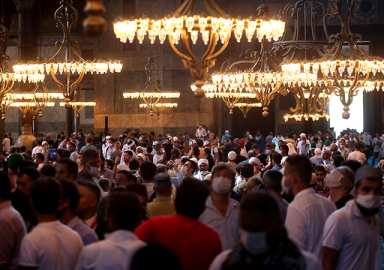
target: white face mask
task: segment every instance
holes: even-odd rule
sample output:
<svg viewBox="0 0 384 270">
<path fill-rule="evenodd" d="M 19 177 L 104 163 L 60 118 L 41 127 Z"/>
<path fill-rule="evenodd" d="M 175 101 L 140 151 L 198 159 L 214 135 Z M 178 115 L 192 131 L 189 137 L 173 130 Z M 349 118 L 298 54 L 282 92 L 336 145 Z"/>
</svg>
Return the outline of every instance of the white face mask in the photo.
<svg viewBox="0 0 384 270">
<path fill-rule="evenodd" d="M 361 195 L 359 194 L 356 199 L 356 203 L 365 208 L 370 209 L 375 209 L 380 207 L 381 203 L 381 196 L 371 195 Z"/>
<path fill-rule="evenodd" d="M 268 155 L 272 154 L 271 153 L 271 150 L 265 150 L 265 154 Z"/>
<path fill-rule="evenodd" d="M 216 193 L 221 194 L 225 194 L 231 191 L 232 184 L 230 179 L 223 177 L 218 177 L 213 179 L 213 189 Z"/>
<path fill-rule="evenodd" d="M 290 194 L 290 191 L 289 190 L 292 185 L 292 184 L 288 187 L 286 186 L 285 181 L 285 176 L 283 176 L 282 179 L 282 189 L 285 194 Z"/>
<path fill-rule="evenodd" d="M 188 174 L 188 170 L 186 166 L 182 166 L 180 170 L 180 173 L 184 176 Z"/>
<path fill-rule="evenodd" d="M 269 249 L 269 245 L 267 242 L 267 236 L 266 232 L 250 232 L 240 229 L 240 241 L 247 251 L 253 255 L 259 255 L 265 252 Z"/>
<path fill-rule="evenodd" d="M 99 168 L 97 167 L 90 167 L 89 172 L 89 174 L 93 177 L 97 176 L 99 173 Z"/>
<path fill-rule="evenodd" d="M 205 176 L 210 172 L 206 171 L 200 171 L 200 173 L 201 175 Z"/>
</svg>

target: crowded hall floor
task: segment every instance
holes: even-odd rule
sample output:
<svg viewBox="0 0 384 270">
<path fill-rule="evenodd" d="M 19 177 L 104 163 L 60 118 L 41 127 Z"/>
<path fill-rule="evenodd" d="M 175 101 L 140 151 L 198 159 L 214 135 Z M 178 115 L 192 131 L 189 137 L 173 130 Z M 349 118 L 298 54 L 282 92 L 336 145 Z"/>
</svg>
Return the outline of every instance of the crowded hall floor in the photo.
<svg viewBox="0 0 384 270">
<path fill-rule="evenodd" d="M 384 139 L 380 133 L 371 134 L 367 131 L 337 135 L 332 129 L 313 133 L 266 134 L 245 132 L 243 136 L 235 139 L 227 129 L 221 139 L 201 124 L 194 134 L 157 134 L 153 132 L 141 134 L 122 134 L 117 137 L 79 133 L 67 134 L 61 132 L 53 139 L 50 134 L 39 134 L 32 144 L 32 151 L 26 151 L 28 146 L 15 147 L 12 134 L 5 134 L 2 143 L 0 182 L 0 269 L 150 269 L 155 267 L 162 269 L 382 269 L 384 221 L 382 198 L 382 187 L 384 151 Z"/>
</svg>

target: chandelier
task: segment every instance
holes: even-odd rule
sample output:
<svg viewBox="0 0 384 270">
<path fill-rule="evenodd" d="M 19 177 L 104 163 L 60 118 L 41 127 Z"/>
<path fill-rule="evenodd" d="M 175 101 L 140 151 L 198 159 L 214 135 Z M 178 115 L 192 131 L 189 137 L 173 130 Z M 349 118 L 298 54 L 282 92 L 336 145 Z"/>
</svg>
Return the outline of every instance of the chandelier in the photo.
<svg viewBox="0 0 384 270">
<path fill-rule="evenodd" d="M 244 117 L 245 119 L 247 115 L 251 108 L 257 107 L 261 107 L 262 106 L 261 103 L 255 103 L 251 102 L 248 98 L 243 99 L 243 102 L 236 103 L 235 106 L 235 107 L 239 108 L 242 113 Z"/>
<path fill-rule="evenodd" d="M 76 25 L 78 20 L 78 12 L 73 6 L 73 0 L 61 0 L 59 8 L 55 11 L 54 18 L 56 22 L 56 26 L 61 28 L 63 32 L 63 40 L 56 42 L 57 52 L 49 59 L 47 63 L 23 63 L 12 66 L 16 73 L 25 74 L 38 74 L 42 75 L 47 74 L 51 74 L 52 77 L 57 84 L 65 99 L 65 106 L 70 107 L 71 106 L 70 102 L 74 100 L 74 93 L 85 74 L 103 74 L 109 72 L 113 73 L 115 72 L 119 73 L 122 69 L 122 63 L 118 60 L 113 60 L 106 61 L 102 60 L 88 61 L 84 60 L 77 51 L 79 44 L 71 39 L 71 32 Z M 64 56 L 64 61 L 56 61 L 63 52 Z M 71 82 L 71 75 L 77 75 L 77 79 Z M 58 77 L 62 75 L 65 79 L 62 83 Z M 71 52 L 76 58 L 71 60 Z"/>
<path fill-rule="evenodd" d="M 31 113 L 32 117 L 32 121 L 36 119 L 36 115 L 39 111 L 39 116 L 42 116 L 42 109 L 44 109 L 46 107 L 54 107 L 55 103 L 53 102 L 47 102 L 44 104 L 44 108 L 43 108 L 38 104 L 34 101 L 21 101 L 17 102 L 14 102 L 10 104 L 10 107 L 18 107 L 20 110 L 22 114 L 23 118 L 25 118 L 27 113 Z"/>
<path fill-rule="evenodd" d="M 123 97 L 126 98 L 136 99 L 141 98 L 143 99 L 144 103 L 139 105 L 140 108 L 148 108 L 150 111 L 150 117 L 155 113 L 159 116 L 166 108 L 172 108 L 177 107 L 177 103 L 164 103 L 162 99 L 169 98 L 179 98 L 181 93 L 175 92 L 163 92 L 161 84 L 159 80 L 155 80 L 154 76 L 157 75 L 157 66 L 154 61 L 154 57 L 148 57 L 147 63 L 145 67 L 145 71 L 147 76 L 147 81 L 145 82 L 146 88 L 141 92 L 127 92 L 123 93 Z"/>
<path fill-rule="evenodd" d="M 75 93 L 73 101 L 69 102 L 69 103 L 72 108 L 76 113 L 76 117 L 80 117 L 80 113 L 84 107 L 92 107 L 96 106 L 96 103 L 94 102 L 86 102 L 81 99 L 80 92 L 76 90 Z M 59 105 L 63 107 L 67 107 L 67 103 L 65 102 L 60 102 Z"/>
<path fill-rule="evenodd" d="M 4 120 L 5 120 L 6 116 L 5 116 L 7 111 L 12 103 L 13 103 L 13 94 L 12 96 L 13 91 L 12 90 L 3 95 L 3 96 L 0 100 L 0 105 L 1 119 Z"/>
<path fill-rule="evenodd" d="M 256 98 L 256 94 L 252 93 L 237 92 L 233 93 L 220 93 L 216 92 L 216 93 L 211 92 L 206 92 L 206 94 L 205 94 L 207 98 L 222 98 L 226 105 L 229 109 L 229 114 L 233 114 L 233 110 L 236 106 L 236 105 L 241 99 L 248 98 Z M 202 87 L 204 88 L 202 89 L 206 89 L 206 85 Z"/>
<path fill-rule="evenodd" d="M 324 80 L 318 78 L 317 73 L 319 69 L 319 65 L 315 64 L 311 66 L 311 62 L 306 59 L 310 57 L 323 57 L 326 53 L 328 41 L 318 40 L 316 34 L 316 26 L 319 18 L 321 19 L 323 35 L 328 38 L 328 34 L 326 22 L 329 18 L 329 14 L 322 2 L 301 0 L 293 4 L 288 4 L 282 12 L 282 16 L 286 16 L 287 19 L 292 18 L 294 22 L 294 27 L 292 39 L 288 41 L 285 33 L 283 39 L 275 43 L 273 50 L 283 56 L 284 60 L 281 64 L 282 78 L 284 87 L 280 88 L 279 93 L 285 96 L 290 93 L 294 96 L 296 103 L 296 108 L 290 108 L 290 114 L 287 113 L 283 116 L 285 121 L 292 119 L 299 121 L 304 120 L 306 121 L 311 120 L 316 121 L 322 118 L 329 120 L 329 115 L 327 111 L 331 97 L 332 92 L 330 88 Z M 307 24 L 308 20 L 310 25 L 310 37 L 307 37 Z M 309 72 L 312 68 L 313 73 Z"/>
<path fill-rule="evenodd" d="M 382 74 L 384 71 L 384 63 L 382 58 L 369 56 L 357 43 L 362 41 L 362 36 L 359 34 L 353 34 L 350 29 L 349 25 L 349 21 L 358 8 L 357 1 L 348 1 L 348 11 L 345 15 L 342 10 L 343 0 L 334 1 L 329 0 L 329 8 L 341 20 L 341 29 L 339 33 L 329 37 L 330 42 L 334 42 L 333 47 L 319 60 L 292 66 L 288 68 L 290 74 L 294 75 L 302 73 L 315 79 L 311 85 L 328 87 L 332 90 L 333 94 L 340 97 L 340 101 L 344 106 L 342 116 L 344 119 L 348 119 L 350 115 L 349 111 L 349 107 L 353 101 L 353 97 L 357 95 L 359 90 L 370 92 L 374 90 L 379 90 L 383 85 Z M 342 50 L 345 43 L 348 45 L 348 53 Z"/>
<path fill-rule="evenodd" d="M 283 35 L 285 24 L 282 20 L 271 20 L 265 21 L 260 18 L 254 19 L 239 19 L 231 18 L 216 4 L 214 0 L 204 0 L 205 6 L 208 12 L 209 16 L 200 16 L 192 14 L 196 0 L 185 0 L 181 6 L 171 16 L 160 19 L 143 18 L 132 20 L 120 20 L 114 23 L 114 31 L 118 39 L 124 43 L 128 40 L 132 43 L 136 36 L 141 45 L 147 35 L 152 45 L 158 36 L 161 45 L 168 38 L 170 45 L 177 55 L 181 57 L 185 68 L 190 69 L 191 74 L 195 81 L 191 87 L 197 97 L 204 97 L 204 91 L 202 88 L 207 77 L 209 69 L 215 65 L 216 57 L 220 55 L 228 45 L 232 32 L 238 42 L 240 42 L 244 33 L 250 43 L 255 36 L 261 42 L 265 37 L 268 41 L 277 40 Z M 196 57 L 192 51 L 191 47 L 191 43 L 196 44 L 199 38 L 199 36 L 207 47 L 206 51 L 202 57 L 200 63 L 200 70 Z M 180 40 L 187 54 L 182 53 L 176 46 Z M 216 46 L 220 39 L 222 46 L 216 51 Z"/>
</svg>

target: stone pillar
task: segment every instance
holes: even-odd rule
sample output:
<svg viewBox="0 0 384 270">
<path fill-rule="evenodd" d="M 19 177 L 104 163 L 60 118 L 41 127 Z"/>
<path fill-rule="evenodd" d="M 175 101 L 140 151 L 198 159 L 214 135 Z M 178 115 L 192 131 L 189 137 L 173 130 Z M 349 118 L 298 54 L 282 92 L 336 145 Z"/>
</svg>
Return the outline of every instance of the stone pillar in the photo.
<svg viewBox="0 0 384 270">
<path fill-rule="evenodd" d="M 32 17 L 33 13 L 33 7 L 35 0 L 14 0 L 18 14 L 18 26 L 19 24 L 18 33 L 18 55 L 19 61 L 25 62 L 36 59 L 36 53 L 33 47 Z M 21 135 L 21 127 L 26 124 L 31 126 L 35 126 L 34 133 L 37 134 L 37 117 L 33 124 L 32 116 L 29 112 L 24 119 L 20 112 L 19 123 L 19 132 Z M 28 91 L 29 87 L 31 87 L 26 84 L 21 84 L 21 91 L 24 92 Z"/>
</svg>

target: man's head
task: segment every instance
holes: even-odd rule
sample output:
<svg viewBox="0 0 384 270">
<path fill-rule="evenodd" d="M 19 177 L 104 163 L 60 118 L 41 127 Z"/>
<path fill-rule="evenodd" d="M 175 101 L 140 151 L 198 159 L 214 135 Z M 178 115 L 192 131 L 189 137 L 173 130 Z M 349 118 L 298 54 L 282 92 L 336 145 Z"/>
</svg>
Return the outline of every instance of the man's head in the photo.
<svg viewBox="0 0 384 270">
<path fill-rule="evenodd" d="M 283 145 L 279 146 L 279 148 L 281 152 L 282 155 L 284 156 L 288 156 L 289 151 L 289 147 L 286 145 Z"/>
<path fill-rule="evenodd" d="M 17 181 L 18 186 L 17 187 L 19 191 L 29 198 L 30 196 L 30 190 L 33 183 L 39 178 L 40 174 L 35 168 L 31 167 L 27 167 L 20 170 Z"/>
<path fill-rule="evenodd" d="M 85 169 L 93 177 L 98 175 L 99 173 L 99 169 L 101 160 L 99 152 L 95 149 L 89 149 L 85 151 L 83 155 L 83 170 Z"/>
<path fill-rule="evenodd" d="M 36 156 L 36 162 L 37 164 L 41 164 L 44 163 L 45 158 L 43 154 L 41 153 L 37 153 Z"/>
<path fill-rule="evenodd" d="M 329 150 L 325 150 L 324 152 L 323 150 L 322 157 L 324 160 L 329 160 L 331 156 L 331 152 Z"/>
<path fill-rule="evenodd" d="M 381 207 L 382 181 L 382 174 L 381 169 L 367 166 L 364 166 L 356 171 L 355 178 L 355 189 L 354 193 L 356 202 L 359 208 L 361 213 L 366 216 L 374 215 L 378 213 L 379 207 Z"/>
<path fill-rule="evenodd" d="M 155 192 L 157 197 L 170 197 L 172 193 L 172 182 L 170 177 L 168 173 L 159 173 L 161 174 L 157 174 L 154 179 L 154 192 Z"/>
<path fill-rule="evenodd" d="M 78 189 L 73 181 L 70 181 L 64 180 L 60 182 L 62 187 L 63 192 L 62 201 L 62 208 L 63 208 L 60 212 L 60 214 L 64 212 L 68 209 L 71 213 L 71 214 L 75 215 L 77 207 L 79 203 L 79 194 Z"/>
<path fill-rule="evenodd" d="M 106 212 L 106 224 L 110 231 L 123 230 L 133 231 L 137 227 L 140 222 L 142 218 L 142 209 L 137 195 L 132 192 L 119 190 L 111 193 L 108 197 L 108 206 Z M 124 205 L 124 207 L 120 206 Z"/>
<path fill-rule="evenodd" d="M 74 181 L 76 178 L 78 171 L 78 166 L 76 162 L 68 158 L 63 158 L 58 161 L 56 169 L 56 173 L 55 177 L 59 180 L 67 180 Z"/>
<path fill-rule="evenodd" d="M 331 171 L 327 177 L 326 182 L 327 187 L 330 189 L 331 197 L 334 192 L 335 192 L 350 193 L 354 186 L 354 175 L 353 171 L 349 168 L 345 166 L 341 166 Z"/>
<path fill-rule="evenodd" d="M 115 176 L 115 181 L 114 179 L 115 185 L 116 186 L 122 186 L 126 188 L 127 186 L 136 184 L 137 182 L 137 178 L 128 171 L 126 170 L 120 170 Z"/>
<path fill-rule="evenodd" d="M 251 157 L 249 160 L 249 165 L 250 163 L 253 167 L 253 170 L 254 174 L 258 174 L 259 172 L 259 168 L 262 168 L 263 166 L 263 165 L 259 159 L 255 157 Z"/>
<path fill-rule="evenodd" d="M 240 205 L 239 219 L 240 225 L 240 243 L 247 251 L 253 255 L 259 255 L 265 253 L 272 245 L 276 245 L 278 238 L 276 232 L 282 228 L 282 222 L 279 217 L 279 207 L 276 199 L 266 192 L 257 191 L 259 192 L 251 193 L 244 197 Z"/>
<path fill-rule="evenodd" d="M 274 155 L 273 153 L 272 160 L 275 165 L 279 165 L 281 164 L 282 156 L 281 154 L 277 153 L 275 153 Z"/>
<path fill-rule="evenodd" d="M 246 187 L 247 194 L 257 190 L 261 187 L 263 183 L 259 176 L 252 176 L 251 179 L 250 177 L 246 183 Z"/>
<path fill-rule="evenodd" d="M 156 173 L 156 165 L 153 163 L 148 161 L 144 161 L 140 166 L 140 174 L 144 181 L 151 181 L 153 180 Z"/>
<path fill-rule="evenodd" d="M 124 151 L 123 158 L 124 163 L 129 164 L 129 163 L 131 160 L 133 156 L 133 152 L 130 150 L 126 150 L 128 151 Z"/>
<path fill-rule="evenodd" d="M 144 185 L 138 184 L 134 184 L 136 185 L 131 185 L 127 186 L 126 190 L 135 193 L 138 197 L 141 209 L 142 217 L 145 217 L 146 215 L 148 200 L 148 198 L 146 188 Z"/>
<path fill-rule="evenodd" d="M 178 190 L 175 202 L 176 213 L 192 219 L 198 219 L 203 212 L 205 208 L 205 202 L 209 194 L 209 190 L 207 186 L 202 182 L 191 177 L 187 177 L 189 178 L 184 179 Z"/>
<path fill-rule="evenodd" d="M 363 147 L 362 143 L 359 142 L 355 144 L 355 150 L 358 151 L 362 152 Z"/>
<path fill-rule="evenodd" d="M 234 162 L 236 160 L 237 156 L 236 152 L 234 151 L 230 151 L 228 154 L 228 160 Z"/>
<path fill-rule="evenodd" d="M 281 194 L 282 188 L 282 178 L 283 176 L 279 171 L 275 170 L 267 170 L 263 175 L 262 179 L 266 189 L 272 191 L 276 193 Z"/>
<path fill-rule="evenodd" d="M 324 167 L 325 166 L 319 165 L 315 167 L 315 172 L 317 179 L 317 181 L 319 181 L 323 182 L 326 176 L 326 171 Z"/>
<path fill-rule="evenodd" d="M 242 162 L 239 167 L 240 171 L 240 175 L 241 175 L 243 179 L 248 179 L 254 175 L 254 169 L 253 165 L 248 163 L 249 162 Z"/>
<path fill-rule="evenodd" d="M 76 211 L 80 218 L 89 214 L 94 215 L 95 214 L 97 205 L 100 198 L 100 190 L 98 186 L 93 182 L 88 181 L 86 182 L 78 182 L 78 186 L 79 198 L 80 198 L 78 207 L 77 207 Z"/>
<path fill-rule="evenodd" d="M 212 172 L 211 183 L 211 187 L 214 193 L 222 195 L 229 194 L 234 187 L 235 179 L 236 172 L 224 162 L 219 163 L 213 167 Z M 253 174 L 253 168 L 251 165 L 252 169 L 252 176 Z"/>
<path fill-rule="evenodd" d="M 199 170 L 202 171 L 208 171 L 209 167 L 209 163 L 207 159 L 200 159 L 198 163 Z"/>
<path fill-rule="evenodd" d="M 285 171 L 284 184 L 289 190 L 291 194 L 296 195 L 300 191 L 304 189 L 309 187 L 310 181 L 312 177 L 312 166 L 310 160 L 306 156 L 300 155 L 294 155 L 287 158 L 285 162 Z"/>
<path fill-rule="evenodd" d="M 75 143 L 72 143 L 72 142 L 68 144 L 68 149 L 71 153 L 75 151 L 76 151 L 76 147 Z"/>
<path fill-rule="evenodd" d="M 45 177 L 47 178 L 40 179 L 32 184 L 30 190 L 31 203 L 34 210 L 37 214 L 55 214 L 58 208 L 62 198 L 62 189 L 61 185 L 59 181 L 52 177 Z"/>
</svg>

